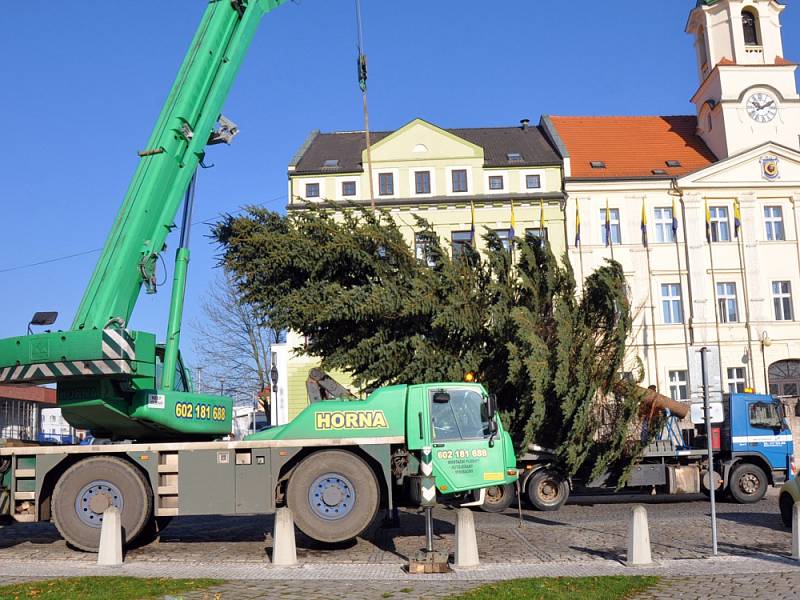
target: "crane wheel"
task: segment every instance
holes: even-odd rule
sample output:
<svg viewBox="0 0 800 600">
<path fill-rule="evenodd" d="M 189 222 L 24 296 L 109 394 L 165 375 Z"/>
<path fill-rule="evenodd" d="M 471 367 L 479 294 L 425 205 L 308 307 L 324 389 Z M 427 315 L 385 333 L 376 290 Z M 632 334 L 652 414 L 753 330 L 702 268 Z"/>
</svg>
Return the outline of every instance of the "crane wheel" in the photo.
<svg viewBox="0 0 800 600">
<path fill-rule="evenodd" d="M 78 549 L 90 552 L 98 552 L 104 509 L 115 505 L 120 511 L 124 545 L 131 543 L 144 529 L 151 517 L 153 509 L 153 497 L 149 484 L 141 472 L 123 459 L 107 456 L 96 456 L 79 461 L 67 469 L 58 481 L 54 489 L 52 501 L 52 517 L 58 530 L 68 543 Z"/>
<path fill-rule="evenodd" d="M 298 465 L 288 482 L 287 499 L 288 506 L 292 511 L 296 526 L 309 537 L 318 541 L 328 543 L 342 542 L 356 537 L 369 527 L 378 511 L 380 496 L 378 483 L 372 470 L 364 460 L 351 452 L 335 450 L 326 450 L 311 454 Z"/>
<path fill-rule="evenodd" d="M 748 504 L 760 501 L 764 496 L 766 492 L 768 484 L 767 477 L 764 471 L 759 466 L 748 463 L 740 463 L 733 468 L 729 477 L 729 492 L 736 502 L 743 504 Z"/>
<path fill-rule="evenodd" d="M 526 487 L 528 498 L 535 508 L 542 511 L 556 511 L 566 502 L 570 491 L 568 482 L 559 474 L 553 470 L 544 468 L 535 472 L 528 478 Z"/>
<path fill-rule="evenodd" d="M 487 488 L 484 503 L 481 508 L 484 512 L 495 513 L 500 513 L 507 509 L 513 502 L 515 498 L 515 484 L 504 484 L 506 485 L 494 486 Z"/>
</svg>

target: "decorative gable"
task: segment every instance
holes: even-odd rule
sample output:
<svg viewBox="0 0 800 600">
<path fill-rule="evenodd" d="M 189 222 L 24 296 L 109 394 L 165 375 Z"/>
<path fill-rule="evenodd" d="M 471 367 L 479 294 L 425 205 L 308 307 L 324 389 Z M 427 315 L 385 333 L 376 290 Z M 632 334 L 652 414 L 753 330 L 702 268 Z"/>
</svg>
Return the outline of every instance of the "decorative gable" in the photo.
<svg viewBox="0 0 800 600">
<path fill-rule="evenodd" d="M 421 119 L 415 119 L 409 123 L 374 144 L 371 149 L 373 163 L 406 161 L 413 159 L 427 162 L 441 160 L 478 159 L 482 163 L 484 156 L 483 148 Z M 362 154 L 364 163 L 366 163 L 366 150 Z"/>
<path fill-rule="evenodd" d="M 719 162 L 681 178 L 678 183 L 682 187 L 753 188 L 800 187 L 800 152 L 774 143 L 767 143 Z"/>
</svg>

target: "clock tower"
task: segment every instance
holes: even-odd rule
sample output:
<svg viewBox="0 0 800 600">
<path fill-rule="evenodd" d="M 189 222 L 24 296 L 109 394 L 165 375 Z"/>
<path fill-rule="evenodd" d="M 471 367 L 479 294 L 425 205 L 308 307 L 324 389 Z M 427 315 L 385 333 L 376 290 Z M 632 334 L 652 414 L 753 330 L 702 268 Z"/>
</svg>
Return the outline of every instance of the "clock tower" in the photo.
<svg viewBox="0 0 800 600">
<path fill-rule="evenodd" d="M 795 78 L 796 65 L 783 57 L 780 17 L 786 7 L 775 0 L 698 0 L 696 8 L 691 12 L 686 31 L 694 36 L 700 85 L 692 99 L 698 115 L 698 133 L 720 160 L 767 142 L 775 142 L 794 149 L 800 149 L 800 103 Z"/>
</svg>

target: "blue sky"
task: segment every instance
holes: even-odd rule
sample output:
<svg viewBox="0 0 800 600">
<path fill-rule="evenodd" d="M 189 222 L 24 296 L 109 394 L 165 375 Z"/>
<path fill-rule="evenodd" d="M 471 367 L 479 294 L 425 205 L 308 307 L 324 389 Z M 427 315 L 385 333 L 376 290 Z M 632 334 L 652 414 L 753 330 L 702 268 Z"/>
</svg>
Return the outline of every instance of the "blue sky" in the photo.
<svg viewBox="0 0 800 600">
<path fill-rule="evenodd" d="M 82 0 L 78 2 L 10 3 L 4 9 L 0 102 L 4 136 L 0 158 L 2 233 L 0 237 L 0 337 L 23 334 L 28 320 L 35 310 L 59 310 L 58 327 L 68 328 L 93 267 L 106 236 L 137 163 L 136 151 L 143 148 L 207 2 L 203 0 Z M 371 127 L 376 130 L 396 128 L 418 116 L 444 127 L 512 126 L 525 116 L 537 122 L 540 114 L 692 114 L 690 98 L 698 84 L 692 39 L 682 31 L 695 0 L 617 1 L 612 4 L 586 0 L 563 2 L 449 0 L 392 2 L 363 0 L 365 43 L 369 58 Z M 265 17 L 224 110 L 243 131 L 231 147 L 210 148 L 207 160 L 217 166 L 200 174 L 195 220 L 209 220 L 247 204 L 262 204 L 277 210 L 286 205 L 286 166 L 311 129 L 350 130 L 362 128 L 361 101 L 355 75 L 355 20 L 353 0 L 296 0 Z M 199 318 L 200 299 L 215 278 L 215 249 L 207 238 L 208 226 L 196 226 L 186 308 L 187 323 Z M 167 287 L 155 297 L 141 296 L 131 327 L 164 333 L 169 294 Z M 791 3 L 783 15 L 785 57 L 800 61 L 800 11 Z M 194 337 L 190 326 L 184 332 L 184 352 L 191 358 Z M 83 255 L 34 267 L 24 265 L 73 254 Z M 164 257 L 171 264 L 176 239 Z"/>
</svg>

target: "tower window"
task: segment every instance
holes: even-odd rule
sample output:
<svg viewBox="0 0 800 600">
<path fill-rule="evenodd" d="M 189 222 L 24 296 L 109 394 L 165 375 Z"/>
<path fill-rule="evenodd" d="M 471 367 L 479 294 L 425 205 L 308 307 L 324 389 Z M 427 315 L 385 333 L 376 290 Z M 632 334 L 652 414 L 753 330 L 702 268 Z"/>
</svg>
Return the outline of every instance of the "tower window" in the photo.
<svg viewBox="0 0 800 600">
<path fill-rule="evenodd" d="M 757 18 L 754 13 L 748 10 L 742 11 L 742 21 L 745 44 L 749 46 L 760 45 L 758 34 Z"/>
</svg>

